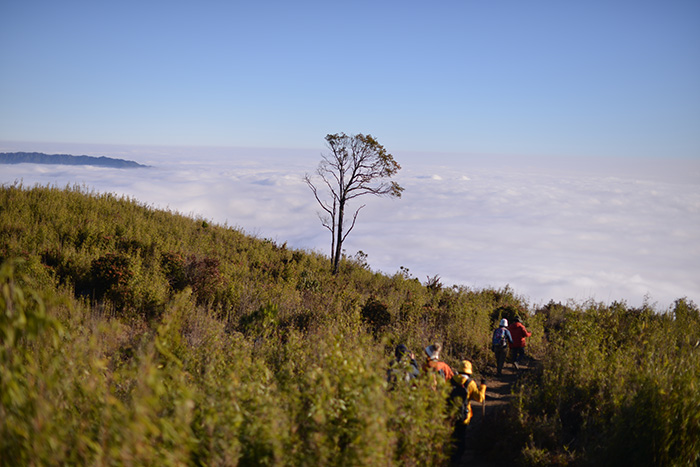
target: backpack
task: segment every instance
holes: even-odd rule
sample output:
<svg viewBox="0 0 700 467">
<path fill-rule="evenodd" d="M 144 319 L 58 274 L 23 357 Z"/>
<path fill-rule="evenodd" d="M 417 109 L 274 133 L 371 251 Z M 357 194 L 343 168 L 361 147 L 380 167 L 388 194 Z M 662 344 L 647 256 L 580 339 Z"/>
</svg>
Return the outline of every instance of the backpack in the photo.
<svg viewBox="0 0 700 467">
<path fill-rule="evenodd" d="M 496 329 L 493 335 L 492 346 L 495 348 L 499 348 L 506 347 L 508 343 L 506 335 L 506 327 L 500 327 Z"/>
<path fill-rule="evenodd" d="M 464 393 L 464 399 L 459 409 L 457 417 L 457 421 L 462 424 L 466 421 L 469 415 L 470 409 L 470 401 L 468 397 L 468 387 L 470 383 L 473 379 L 469 376 L 463 385 Z"/>
</svg>

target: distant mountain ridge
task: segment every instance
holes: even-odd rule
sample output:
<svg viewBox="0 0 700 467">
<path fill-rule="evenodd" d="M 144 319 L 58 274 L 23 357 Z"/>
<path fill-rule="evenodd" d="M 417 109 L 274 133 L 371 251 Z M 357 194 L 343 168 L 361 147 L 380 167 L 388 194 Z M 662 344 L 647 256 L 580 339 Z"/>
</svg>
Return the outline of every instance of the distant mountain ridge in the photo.
<svg viewBox="0 0 700 467">
<path fill-rule="evenodd" d="M 86 165 L 116 168 L 145 168 L 150 167 L 133 161 L 106 157 L 104 156 L 96 157 L 83 155 L 77 156 L 62 154 L 53 154 L 53 155 L 35 152 L 15 152 L 13 153 L 0 153 L 0 164 L 15 164 L 24 163 L 47 164 L 74 165 Z"/>
</svg>

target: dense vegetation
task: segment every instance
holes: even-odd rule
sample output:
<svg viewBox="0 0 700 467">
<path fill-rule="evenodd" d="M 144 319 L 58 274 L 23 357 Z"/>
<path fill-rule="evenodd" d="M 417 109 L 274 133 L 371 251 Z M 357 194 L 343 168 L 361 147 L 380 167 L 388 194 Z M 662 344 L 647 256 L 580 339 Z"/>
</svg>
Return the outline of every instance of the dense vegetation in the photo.
<svg viewBox="0 0 700 467">
<path fill-rule="evenodd" d="M 443 286 L 437 276 L 423 284 L 403 268 L 392 276 L 373 273 L 360 257 L 343 259 L 338 275 L 331 274 L 328 257 L 251 237 L 235 229 L 145 206 L 134 200 L 72 187 L 24 187 L 18 184 L 0 188 L 0 460 L 9 465 L 439 465 L 448 461 L 450 424 L 443 386 L 433 389 L 428 377 L 412 385 L 387 386 L 385 373 L 394 346 L 401 341 L 416 351 L 433 342 L 443 342 L 445 360 L 454 367 L 463 358 L 472 360 L 479 377 L 494 377 L 489 346 L 491 331 L 499 318 L 519 315 L 533 333 L 529 352 L 538 359 L 538 370 L 521 379 L 509 409 L 475 427 L 475 450 L 484 460 L 522 465 L 695 465 L 700 459 L 700 312 L 693 302 L 680 298 L 672 309 L 632 308 L 622 303 L 551 304 L 536 310 L 509 288 L 477 290 Z"/>
</svg>

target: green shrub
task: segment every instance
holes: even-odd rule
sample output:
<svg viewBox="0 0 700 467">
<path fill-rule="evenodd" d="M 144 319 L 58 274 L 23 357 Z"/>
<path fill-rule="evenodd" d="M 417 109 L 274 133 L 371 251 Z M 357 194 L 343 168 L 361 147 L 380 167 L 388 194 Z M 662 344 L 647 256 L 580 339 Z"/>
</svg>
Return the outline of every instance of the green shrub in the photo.
<svg viewBox="0 0 700 467">
<path fill-rule="evenodd" d="M 550 428 L 548 437 L 554 444 L 535 444 L 526 449 L 545 448 L 555 457 L 566 452 L 573 453 L 577 463 L 595 465 L 602 463 L 630 463 L 636 465 L 683 465 L 697 463 L 700 450 L 700 389 L 696 383 L 700 373 L 700 356 L 693 343 L 700 339 L 696 307 L 680 300 L 671 314 L 654 313 L 647 308 L 631 309 L 621 302 L 607 306 L 591 303 L 585 310 L 565 309 L 551 304 L 547 306 L 549 346 L 539 375 L 525 386 L 524 403 L 517 418 L 526 421 L 526 429 L 536 433 L 546 420 L 557 420 Z"/>
<path fill-rule="evenodd" d="M 371 272 L 363 256 L 342 260 L 339 275 L 331 274 L 327 257 L 250 237 L 234 229 L 143 206 L 134 200 L 90 192 L 80 187 L 27 189 L 18 184 L 0 189 L 0 243 L 2 306 L 0 320 L 0 458 L 9 465 L 312 465 L 444 465 L 449 457 L 451 428 L 445 402 L 447 385 L 434 389 L 428 378 L 389 388 L 385 372 L 396 343 L 405 343 L 421 357 L 425 344 L 443 342 L 443 359 L 454 366 L 464 358 L 472 361 L 477 375 L 489 375 L 493 364 L 488 341 L 498 318 L 520 316 L 533 334 L 528 343 L 534 369 L 520 379 L 511 405 L 489 418 L 476 430 L 477 454 L 525 465 L 595 465 L 609 462 L 689 466 L 698 463 L 700 431 L 700 313 L 694 303 L 682 298 L 667 312 L 618 303 L 550 304 L 533 311 L 510 288 L 477 290 L 441 284 L 437 275 L 422 284 L 404 269 L 392 276 Z"/>
<path fill-rule="evenodd" d="M 107 298 L 113 302 L 118 309 L 123 309 L 132 297 L 132 292 L 130 284 L 134 274 L 131 268 L 129 257 L 119 254 L 109 253 L 92 261 L 90 271 L 92 282 L 93 297 L 97 300 Z"/>
<path fill-rule="evenodd" d="M 361 315 L 363 320 L 372 330 L 376 336 L 382 329 L 389 325 L 391 321 L 391 317 L 387 305 L 381 302 L 374 297 L 370 297 L 362 308 Z"/>
</svg>

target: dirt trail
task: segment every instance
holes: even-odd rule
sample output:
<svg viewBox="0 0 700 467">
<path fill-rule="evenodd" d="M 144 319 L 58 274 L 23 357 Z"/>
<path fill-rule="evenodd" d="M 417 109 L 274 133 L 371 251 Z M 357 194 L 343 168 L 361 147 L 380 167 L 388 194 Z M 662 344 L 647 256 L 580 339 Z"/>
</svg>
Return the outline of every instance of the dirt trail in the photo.
<svg viewBox="0 0 700 467">
<path fill-rule="evenodd" d="M 485 409 L 486 415 L 498 408 L 506 406 L 514 396 L 511 393 L 513 387 L 520 377 L 524 375 L 534 368 L 534 361 L 529 358 L 524 358 L 517 371 L 511 363 L 505 363 L 501 376 L 496 375 L 495 365 L 488 367 L 483 373 L 486 380 L 487 390 L 486 394 Z M 483 414 L 484 410 L 481 404 L 472 402 L 472 408 L 474 412 L 475 422 L 480 422 L 481 418 L 476 419 L 477 411 L 480 418 Z"/>
<path fill-rule="evenodd" d="M 486 400 L 483 404 L 471 402 L 473 416 L 467 436 L 467 451 L 458 465 L 481 466 L 486 466 L 491 464 L 475 455 L 473 433 L 480 429 L 484 420 L 501 416 L 502 411 L 513 398 L 512 391 L 513 387 L 519 378 L 531 371 L 536 366 L 536 361 L 529 358 L 524 358 L 523 363 L 519 364 L 519 371 L 510 363 L 505 364 L 500 377 L 496 375 L 495 362 L 484 370 L 482 374 L 486 380 L 487 389 L 486 394 Z"/>
</svg>

